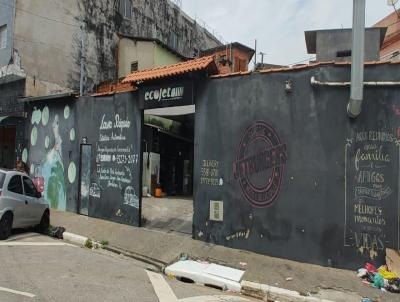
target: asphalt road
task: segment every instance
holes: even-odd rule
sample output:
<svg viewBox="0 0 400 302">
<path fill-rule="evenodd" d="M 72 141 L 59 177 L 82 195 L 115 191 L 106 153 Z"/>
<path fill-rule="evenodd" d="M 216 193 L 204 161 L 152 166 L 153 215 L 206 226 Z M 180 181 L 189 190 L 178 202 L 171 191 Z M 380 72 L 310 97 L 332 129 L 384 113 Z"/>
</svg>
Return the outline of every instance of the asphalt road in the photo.
<svg viewBox="0 0 400 302">
<path fill-rule="evenodd" d="M 161 275 L 148 272 L 146 264 L 118 255 L 101 250 L 92 250 L 65 244 L 64 242 L 34 233 L 20 233 L 14 235 L 7 241 L 0 241 L 0 301 L 20 302 L 47 301 L 51 302 L 78 301 L 86 302 L 97 301 L 162 302 L 195 302 L 212 301 L 216 302 L 229 301 L 256 301 L 251 299 L 222 292 L 218 290 L 197 285 L 189 284 L 167 278 Z"/>
</svg>

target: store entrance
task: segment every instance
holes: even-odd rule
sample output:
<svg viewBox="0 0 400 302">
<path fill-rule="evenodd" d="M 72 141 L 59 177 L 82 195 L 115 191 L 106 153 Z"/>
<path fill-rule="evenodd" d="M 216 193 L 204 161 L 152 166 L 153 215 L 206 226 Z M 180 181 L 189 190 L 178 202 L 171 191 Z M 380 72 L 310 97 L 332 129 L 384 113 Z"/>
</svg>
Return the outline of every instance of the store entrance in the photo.
<svg viewBox="0 0 400 302">
<path fill-rule="evenodd" d="M 193 202 L 193 171 L 194 149 L 194 112 L 184 113 L 169 108 L 168 112 L 146 110 L 144 117 L 143 142 L 143 187 L 142 210 L 142 226 L 189 234 L 192 234 Z"/>
</svg>

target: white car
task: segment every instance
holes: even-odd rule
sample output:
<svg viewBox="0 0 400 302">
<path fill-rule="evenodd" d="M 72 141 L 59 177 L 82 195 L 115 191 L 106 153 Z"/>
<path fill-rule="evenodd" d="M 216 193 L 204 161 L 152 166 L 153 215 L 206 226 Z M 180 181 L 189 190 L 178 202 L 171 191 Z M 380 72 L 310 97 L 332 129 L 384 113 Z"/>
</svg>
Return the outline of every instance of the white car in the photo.
<svg viewBox="0 0 400 302">
<path fill-rule="evenodd" d="M 48 202 L 43 198 L 41 193 L 37 191 L 36 187 L 30 177 L 23 172 L 0 169 L 0 241 L 9 238 L 12 228 L 25 228 L 35 226 L 39 232 L 44 232 L 49 228 L 50 222 L 50 211 Z"/>
</svg>

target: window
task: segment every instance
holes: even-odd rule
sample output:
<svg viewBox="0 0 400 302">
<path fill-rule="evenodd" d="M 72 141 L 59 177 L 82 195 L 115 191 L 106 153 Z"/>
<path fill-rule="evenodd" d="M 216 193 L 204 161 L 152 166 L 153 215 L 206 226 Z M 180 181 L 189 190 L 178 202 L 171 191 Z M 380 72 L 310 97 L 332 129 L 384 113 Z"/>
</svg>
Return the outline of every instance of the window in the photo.
<svg viewBox="0 0 400 302">
<path fill-rule="evenodd" d="M 340 58 L 351 57 L 352 55 L 352 54 L 351 50 L 345 50 L 341 51 L 337 51 L 337 57 Z"/>
<path fill-rule="evenodd" d="M 131 64 L 131 72 L 139 71 L 138 70 L 138 61 L 133 61 Z"/>
<path fill-rule="evenodd" d="M 7 25 L 2 25 L 4 26 L 0 26 L 0 49 L 5 49 L 7 46 Z"/>
<path fill-rule="evenodd" d="M 23 189 L 21 180 L 21 176 L 19 175 L 14 175 L 10 180 L 8 186 L 8 191 L 19 194 L 23 195 Z"/>
<path fill-rule="evenodd" d="M 131 20 L 132 18 L 132 0 L 119 0 L 119 13 L 125 18 Z"/>
<path fill-rule="evenodd" d="M 23 178 L 23 182 L 25 193 L 26 196 L 35 197 L 37 197 L 38 194 L 35 186 L 32 181 L 32 180 L 25 176 Z"/>
<path fill-rule="evenodd" d="M 5 181 L 6 174 L 2 172 L 0 172 L 0 191 L 2 190 L 4 183 L 4 179 Z"/>
</svg>

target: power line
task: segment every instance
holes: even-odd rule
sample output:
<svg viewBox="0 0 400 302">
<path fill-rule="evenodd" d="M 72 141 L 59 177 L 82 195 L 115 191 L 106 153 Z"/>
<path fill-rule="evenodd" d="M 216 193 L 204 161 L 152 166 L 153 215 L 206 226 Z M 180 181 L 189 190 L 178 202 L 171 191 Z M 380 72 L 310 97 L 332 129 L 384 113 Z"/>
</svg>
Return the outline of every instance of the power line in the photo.
<svg viewBox="0 0 400 302">
<path fill-rule="evenodd" d="M 44 19 L 50 21 L 59 23 L 70 26 L 78 28 L 81 26 L 74 24 L 63 21 L 58 20 L 47 17 L 31 12 L 20 8 L 16 8 L 14 5 L 10 5 L 1 1 L 0 0 L 0 5 L 6 6 L 12 8 L 14 8 L 19 11 Z"/>
</svg>

